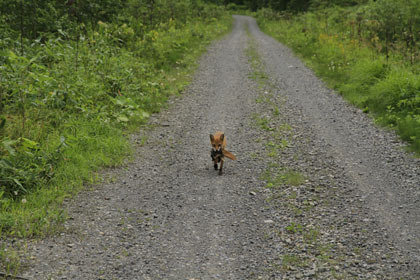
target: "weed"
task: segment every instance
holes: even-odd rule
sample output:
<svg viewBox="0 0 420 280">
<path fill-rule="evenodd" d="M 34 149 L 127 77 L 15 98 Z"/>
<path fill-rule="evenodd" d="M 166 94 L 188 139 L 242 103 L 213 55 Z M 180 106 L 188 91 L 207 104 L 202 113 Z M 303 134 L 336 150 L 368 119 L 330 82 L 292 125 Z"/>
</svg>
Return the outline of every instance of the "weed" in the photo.
<svg viewBox="0 0 420 280">
<path fill-rule="evenodd" d="M 303 226 L 301 224 L 293 223 L 295 222 L 291 223 L 288 227 L 287 225 L 286 230 L 290 233 L 294 234 L 298 233 L 302 233 L 303 231 Z"/>
<path fill-rule="evenodd" d="M 312 244 L 316 243 L 317 240 L 320 233 L 319 234 L 319 230 L 312 228 L 311 228 L 305 232 L 304 235 L 304 239 L 307 243 Z"/>
<path fill-rule="evenodd" d="M 252 117 L 256 124 L 258 126 L 262 129 L 268 131 L 272 131 L 275 130 L 271 127 L 270 126 L 270 121 L 269 117 L 261 116 L 254 114 Z"/>
<path fill-rule="evenodd" d="M 284 182 L 289 185 L 294 186 L 298 186 L 304 183 L 305 179 L 303 175 L 299 172 L 297 171 L 289 170 L 283 175 L 284 179 Z"/>
<path fill-rule="evenodd" d="M 257 51 L 256 44 L 250 33 L 248 29 L 246 29 L 249 40 L 248 41 L 248 46 L 246 50 L 245 50 L 247 57 L 248 55 L 248 60 L 251 66 L 252 71 L 249 75 L 249 78 L 257 82 L 259 88 L 263 88 L 267 82 L 269 77 L 268 76 L 264 70 L 264 67 L 260 57 Z M 262 96 L 257 99 L 257 103 L 262 102 L 263 102 L 264 98 Z"/>
<path fill-rule="evenodd" d="M 0 265 L 2 272 L 3 272 L 8 275 L 16 275 L 20 269 L 21 268 L 21 264 L 20 253 L 15 249 L 14 249 L 4 245 L 0 246 L 0 259 L 1 267 Z"/>
<path fill-rule="evenodd" d="M 278 107 L 274 107 L 273 115 L 277 117 L 280 115 L 280 111 Z"/>
<path fill-rule="evenodd" d="M 282 269 L 287 271 L 291 269 L 291 267 L 301 267 L 306 266 L 306 261 L 301 257 L 297 255 L 293 254 L 286 254 L 288 255 L 284 255 L 282 259 Z"/>
<path fill-rule="evenodd" d="M 250 157 L 253 159 L 258 159 L 259 157 L 257 153 L 254 152 L 250 154 Z"/>
</svg>

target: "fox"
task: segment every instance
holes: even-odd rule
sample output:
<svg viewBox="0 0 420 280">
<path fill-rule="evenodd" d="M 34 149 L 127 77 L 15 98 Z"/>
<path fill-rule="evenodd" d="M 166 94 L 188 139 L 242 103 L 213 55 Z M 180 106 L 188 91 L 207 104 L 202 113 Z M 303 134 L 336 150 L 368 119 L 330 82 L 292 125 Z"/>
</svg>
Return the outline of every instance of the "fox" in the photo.
<svg viewBox="0 0 420 280">
<path fill-rule="evenodd" d="M 214 169 L 217 170 L 219 169 L 219 175 L 222 175 L 223 171 L 224 157 L 226 157 L 232 160 L 236 160 L 236 156 L 234 155 L 230 152 L 226 150 L 226 138 L 223 132 L 218 131 L 213 134 L 210 134 L 210 139 L 212 147 L 211 152 L 211 157 L 214 165 Z M 218 168 L 218 163 L 220 163 L 220 168 Z"/>
</svg>

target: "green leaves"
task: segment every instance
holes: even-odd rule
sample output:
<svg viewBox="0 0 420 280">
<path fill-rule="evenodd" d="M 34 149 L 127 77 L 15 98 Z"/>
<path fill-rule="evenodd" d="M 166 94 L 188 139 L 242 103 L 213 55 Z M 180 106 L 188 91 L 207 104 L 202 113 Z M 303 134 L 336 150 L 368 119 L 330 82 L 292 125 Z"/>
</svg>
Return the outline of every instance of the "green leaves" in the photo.
<svg viewBox="0 0 420 280">
<path fill-rule="evenodd" d="M 44 176 L 48 174 L 48 163 L 45 156 L 43 158 L 39 149 L 39 143 L 21 136 L 18 140 L 3 139 L 0 143 L 1 144 L 0 173 L 0 191 L 2 191 L 13 197 L 17 197 L 27 192 L 29 188 L 35 185 L 40 180 L 44 180 Z"/>
<path fill-rule="evenodd" d="M 102 167 L 120 165 L 131 150 L 126 134 L 146 122 L 150 115 L 160 110 L 170 95 L 179 93 L 189 81 L 189 73 L 198 56 L 210 40 L 227 31 L 231 18 L 219 7 L 206 5 L 199 1 L 155 1 L 158 5 L 152 10 L 139 0 L 125 1 L 106 0 L 76 1 L 70 6 L 62 5 L 57 7 L 60 1 L 23 1 L 24 11 L 22 46 L 19 21 L 11 22 L 20 13 L 20 0 L 0 1 L 0 11 L 11 11 L 7 21 L 0 15 L 0 33 L 5 34 L 0 40 L 0 207 L 0 232 L 18 236 L 32 236 L 49 230 L 58 221 L 62 221 L 62 216 L 50 208 L 58 207 L 60 201 L 79 190 L 88 182 L 95 182 L 94 172 Z M 37 10 L 42 18 L 30 18 L 36 15 L 28 8 L 35 7 L 45 9 L 44 3 L 51 4 L 51 14 Z M 132 5 L 138 5 L 139 9 L 127 10 Z M 78 66 L 75 72 L 75 58 L 77 53 Z"/>
</svg>

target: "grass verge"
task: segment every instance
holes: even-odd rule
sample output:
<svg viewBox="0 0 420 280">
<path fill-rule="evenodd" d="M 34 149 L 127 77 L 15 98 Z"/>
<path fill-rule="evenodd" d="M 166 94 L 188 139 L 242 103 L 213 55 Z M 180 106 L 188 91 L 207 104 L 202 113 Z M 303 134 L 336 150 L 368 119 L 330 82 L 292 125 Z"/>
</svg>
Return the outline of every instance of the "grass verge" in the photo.
<svg viewBox="0 0 420 280">
<path fill-rule="evenodd" d="M 333 88 L 340 92 L 344 98 L 354 105 L 371 114 L 379 124 L 392 128 L 399 134 L 401 138 L 409 143 L 410 149 L 420 155 L 420 95 L 419 62 L 411 64 L 403 59 L 398 53 L 388 53 L 388 57 L 384 54 L 371 47 L 368 43 L 355 40 L 340 23 L 333 24 L 329 23 L 337 17 L 337 13 L 354 13 L 354 10 L 329 10 L 327 14 L 322 11 L 310 12 L 292 17 L 282 17 L 275 19 L 266 18 L 263 12 L 257 15 L 259 25 L 264 32 L 290 47 L 305 61 L 307 65 L 311 68 Z"/>
<path fill-rule="evenodd" d="M 61 44 L 60 40 L 33 47 L 42 55 L 50 51 L 61 56 L 52 58 L 53 62 L 46 68 L 39 55 L 27 66 L 22 66 L 22 71 L 29 71 L 28 79 L 17 73 L 17 64 L 27 63 L 27 58 L 9 52 L 6 58 L 11 68 L 1 68 L 0 72 L 8 74 L 11 78 L 5 86 L 12 90 L 17 84 L 23 88 L 22 98 L 16 100 L 22 104 L 13 109 L 14 101 L 4 108 L 4 118 L 0 118 L 0 176 L 0 234 L 2 244 L 8 244 L 10 240 L 34 237 L 42 237 L 56 233 L 67 216 L 61 205 L 64 200 L 75 195 L 86 185 L 101 182 L 97 174 L 98 170 L 123 164 L 133 152 L 128 135 L 146 124 L 149 114 L 158 112 L 164 106 L 169 96 L 180 93 L 189 82 L 197 60 L 211 41 L 227 33 L 233 19 L 225 13 L 217 19 L 192 22 L 180 27 L 165 26 L 160 30 L 153 30 L 142 39 L 136 41 L 137 47 L 150 54 L 149 61 L 140 56 L 137 49 L 126 49 L 106 44 L 111 34 L 110 27 L 103 23 L 99 32 L 91 33 L 93 37 L 79 43 L 78 57 L 79 61 L 77 73 L 67 65 L 74 65 L 69 59 L 74 57 L 74 46 Z M 20 267 L 16 251 L 22 250 L 23 246 L 14 249 L 9 246 L 0 253 L 0 269 L 9 274 L 16 274 Z"/>
</svg>

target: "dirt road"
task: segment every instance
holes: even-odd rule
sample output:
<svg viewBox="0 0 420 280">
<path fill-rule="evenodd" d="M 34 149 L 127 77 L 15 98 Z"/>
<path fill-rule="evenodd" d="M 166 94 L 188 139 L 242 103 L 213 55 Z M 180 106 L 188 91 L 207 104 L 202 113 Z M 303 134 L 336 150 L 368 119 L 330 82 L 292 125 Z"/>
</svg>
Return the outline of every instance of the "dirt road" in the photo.
<svg viewBox="0 0 420 280">
<path fill-rule="evenodd" d="M 23 275 L 29 279 L 341 279 L 415 279 L 419 277 L 420 219 L 420 162 L 404 152 L 395 136 L 378 128 L 361 112 L 348 105 L 326 87 L 286 48 L 260 31 L 252 18 L 237 16 L 231 33 L 211 46 L 202 58 L 192 83 L 182 96 L 171 100 L 169 108 L 151 119 L 152 128 L 132 137 L 137 148 L 134 161 L 123 168 L 106 172 L 107 183 L 82 193 L 66 205 L 70 217 L 61 234 L 28 244 L 27 268 Z M 218 130 L 225 131 L 229 150 L 238 156 L 238 161 L 226 160 L 224 174 L 220 177 L 213 169 L 210 158 L 209 133 Z"/>
</svg>

